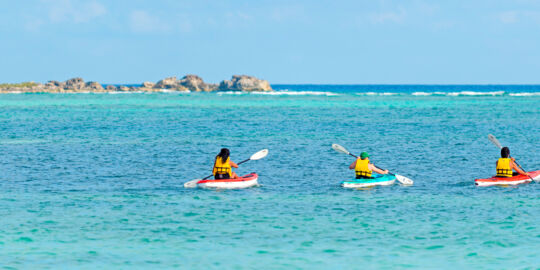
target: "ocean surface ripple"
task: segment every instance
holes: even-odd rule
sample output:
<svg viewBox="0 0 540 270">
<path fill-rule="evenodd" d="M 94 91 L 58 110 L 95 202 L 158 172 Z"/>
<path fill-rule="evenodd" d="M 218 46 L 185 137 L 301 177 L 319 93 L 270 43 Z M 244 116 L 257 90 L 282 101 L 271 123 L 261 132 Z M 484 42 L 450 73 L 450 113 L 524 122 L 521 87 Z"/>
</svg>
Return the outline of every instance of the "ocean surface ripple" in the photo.
<svg viewBox="0 0 540 270">
<path fill-rule="evenodd" d="M 126 95 L 92 94 L 14 94 L 0 95 L 0 265 L 7 269 L 108 268 L 261 269 L 393 269 L 397 268 L 466 269 L 535 269 L 539 267 L 538 251 L 540 247 L 540 184 L 535 183 L 512 187 L 477 188 L 473 179 L 492 175 L 500 151 L 487 140 L 487 134 L 492 133 L 511 149 L 522 165 L 530 170 L 540 170 L 540 106 L 540 97 L 534 89 L 501 90 L 496 87 L 487 94 L 438 94 L 434 92 L 462 93 L 468 89 L 414 89 L 399 91 L 390 87 L 362 91 L 384 94 L 361 94 L 357 91 L 341 91 L 332 87 L 318 88 L 284 86 L 279 90 L 301 94 L 138 93 Z M 236 171 L 240 174 L 259 172 L 261 188 L 223 191 L 183 189 L 183 182 L 209 174 L 214 157 L 221 147 L 230 147 L 233 161 L 241 161 L 264 147 L 271 151 L 266 159 L 245 163 Z M 354 175 L 346 167 L 354 160 L 331 149 L 331 143 L 339 143 L 355 153 L 369 151 L 373 163 L 416 180 L 413 187 L 393 186 L 359 190 L 342 189 L 338 183 Z M 426 95 L 412 95 L 421 92 L 434 93 Z"/>
</svg>

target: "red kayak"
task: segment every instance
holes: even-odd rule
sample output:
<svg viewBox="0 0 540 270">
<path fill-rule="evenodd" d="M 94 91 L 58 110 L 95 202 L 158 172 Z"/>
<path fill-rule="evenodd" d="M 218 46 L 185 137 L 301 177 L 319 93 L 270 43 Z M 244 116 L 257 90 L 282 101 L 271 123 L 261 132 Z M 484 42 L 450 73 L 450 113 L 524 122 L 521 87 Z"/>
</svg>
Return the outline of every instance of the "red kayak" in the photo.
<svg viewBox="0 0 540 270">
<path fill-rule="evenodd" d="M 531 177 L 532 178 L 536 181 L 540 180 L 540 170 L 536 171 L 533 171 L 529 172 L 530 177 L 529 177 L 525 175 L 519 175 L 511 177 L 493 177 L 485 179 L 475 179 L 475 185 L 480 186 L 506 185 L 516 185 L 531 182 Z"/>
</svg>

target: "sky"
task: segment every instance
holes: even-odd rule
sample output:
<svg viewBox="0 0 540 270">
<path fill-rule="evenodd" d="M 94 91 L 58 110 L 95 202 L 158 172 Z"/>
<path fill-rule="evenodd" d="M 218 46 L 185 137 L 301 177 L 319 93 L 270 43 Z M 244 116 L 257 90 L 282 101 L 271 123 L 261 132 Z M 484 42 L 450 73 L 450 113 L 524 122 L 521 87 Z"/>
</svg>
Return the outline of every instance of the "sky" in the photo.
<svg viewBox="0 0 540 270">
<path fill-rule="evenodd" d="M 74 77 L 105 83 L 140 83 L 144 81 L 157 81 L 165 77 L 197 74 L 208 82 L 216 83 L 235 74 L 253 75 L 277 84 L 540 84 L 540 0 L 455 0 L 451 1 L 395 0 L 270 0 L 156 0 L 152 1 L 130 0 L 28 0 L 22 1 L 0 0 L 0 82 L 64 80 Z"/>
</svg>

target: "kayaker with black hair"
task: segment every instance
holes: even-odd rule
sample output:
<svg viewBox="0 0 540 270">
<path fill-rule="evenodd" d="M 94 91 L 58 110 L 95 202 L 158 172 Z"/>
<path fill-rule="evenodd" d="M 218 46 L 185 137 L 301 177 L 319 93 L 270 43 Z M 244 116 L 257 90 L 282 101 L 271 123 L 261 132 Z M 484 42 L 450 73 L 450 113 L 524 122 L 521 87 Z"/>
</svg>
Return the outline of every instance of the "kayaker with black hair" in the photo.
<svg viewBox="0 0 540 270">
<path fill-rule="evenodd" d="M 510 151 L 508 147 L 505 147 L 501 148 L 501 156 L 496 163 L 496 177 L 510 177 L 520 175 L 528 175 L 527 172 L 526 172 L 522 170 L 517 166 L 515 162 L 515 158 L 511 157 L 510 156 Z M 514 169 L 517 172 L 513 172 Z"/>
<path fill-rule="evenodd" d="M 213 174 L 215 179 L 231 179 L 238 178 L 237 174 L 231 170 L 234 168 L 238 168 L 237 164 L 230 160 L 230 151 L 226 148 L 222 148 L 219 153 L 216 157 L 213 169 Z"/>
<path fill-rule="evenodd" d="M 390 172 L 387 170 L 382 170 L 377 167 L 370 162 L 369 158 L 369 154 L 366 152 L 362 152 L 359 158 L 352 163 L 350 164 L 349 169 L 355 169 L 356 179 L 368 179 L 372 178 L 372 172 L 375 172 L 381 174 L 387 174 Z"/>
</svg>

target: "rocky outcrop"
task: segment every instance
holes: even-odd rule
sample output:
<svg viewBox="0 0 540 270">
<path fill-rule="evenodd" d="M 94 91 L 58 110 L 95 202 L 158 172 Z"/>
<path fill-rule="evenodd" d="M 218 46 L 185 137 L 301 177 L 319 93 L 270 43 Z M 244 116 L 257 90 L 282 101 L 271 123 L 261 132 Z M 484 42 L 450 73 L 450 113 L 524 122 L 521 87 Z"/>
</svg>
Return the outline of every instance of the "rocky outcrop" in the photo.
<svg viewBox="0 0 540 270">
<path fill-rule="evenodd" d="M 87 84 L 86 82 L 85 89 L 87 89 L 95 91 L 103 91 L 104 89 L 102 85 L 96 82 L 88 82 Z"/>
<path fill-rule="evenodd" d="M 217 90 L 218 85 L 216 84 L 209 84 L 204 82 L 203 79 L 196 75 L 186 75 L 180 80 L 180 84 L 190 91 L 196 91 L 198 92 L 203 91 L 207 92 L 209 91 L 213 91 Z"/>
<path fill-rule="evenodd" d="M 206 83 L 200 76 L 190 74 L 183 77 L 179 80 L 175 77 L 169 77 L 161 80 L 156 83 L 150 82 L 143 82 L 141 86 L 108 85 L 104 88 L 100 83 L 91 81 L 86 83 L 82 78 L 73 78 L 63 82 L 51 80 L 44 84 L 32 82 L 28 82 L 13 84 L 0 84 L 0 93 L 19 92 L 45 92 L 54 93 L 77 92 L 107 92 L 122 91 L 131 92 L 135 91 L 150 92 L 157 92 L 165 90 L 176 91 L 208 92 L 211 91 L 273 91 L 268 81 L 245 75 L 234 75 L 231 80 L 225 80 L 218 84 Z"/>
<path fill-rule="evenodd" d="M 46 83 L 44 87 L 47 89 L 64 89 L 65 85 L 65 83 L 56 81 L 48 81 L 50 82 Z"/>
<path fill-rule="evenodd" d="M 273 91 L 268 81 L 259 79 L 255 77 L 251 76 L 243 75 L 234 75 L 230 81 L 226 80 L 222 81 L 219 86 L 218 90 L 223 91 Z"/>
<path fill-rule="evenodd" d="M 154 88 L 167 89 L 172 89 L 177 88 L 178 82 L 177 78 L 175 77 L 169 77 L 162 80 L 158 81 L 154 87 Z"/>
<path fill-rule="evenodd" d="M 192 91 L 200 92 L 201 91 L 211 91 L 212 87 L 204 82 L 203 79 L 196 75 L 185 75 L 179 82 L 179 84 L 187 89 L 187 90 Z"/>
<path fill-rule="evenodd" d="M 70 79 L 65 82 L 65 86 L 64 89 L 67 90 L 81 90 L 85 89 L 86 84 L 82 78 L 74 78 Z"/>
<path fill-rule="evenodd" d="M 217 89 L 217 84 L 209 84 L 205 83 L 203 79 L 196 75 L 187 75 L 179 80 L 175 77 L 169 77 L 159 81 L 152 87 L 149 85 L 145 86 L 143 82 L 143 88 L 166 89 L 170 90 L 199 92 L 204 91 L 213 91 Z"/>
<path fill-rule="evenodd" d="M 156 84 L 152 82 L 143 82 L 142 85 L 143 88 L 154 88 L 154 87 Z"/>
</svg>

